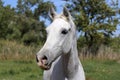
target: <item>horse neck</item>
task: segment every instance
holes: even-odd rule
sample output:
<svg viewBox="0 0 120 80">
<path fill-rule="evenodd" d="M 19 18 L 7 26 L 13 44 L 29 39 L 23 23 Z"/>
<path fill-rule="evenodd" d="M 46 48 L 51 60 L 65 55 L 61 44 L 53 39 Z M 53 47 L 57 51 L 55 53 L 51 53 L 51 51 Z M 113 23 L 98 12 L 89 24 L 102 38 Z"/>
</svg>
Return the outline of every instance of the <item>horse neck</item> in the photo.
<svg viewBox="0 0 120 80">
<path fill-rule="evenodd" d="M 77 50 L 76 37 L 73 39 L 73 44 L 69 52 L 69 53 L 66 54 L 62 56 L 63 60 L 63 67 L 65 72 L 64 72 L 66 77 L 70 77 L 74 76 L 74 74 L 78 71 L 79 63 L 79 59 Z"/>
</svg>

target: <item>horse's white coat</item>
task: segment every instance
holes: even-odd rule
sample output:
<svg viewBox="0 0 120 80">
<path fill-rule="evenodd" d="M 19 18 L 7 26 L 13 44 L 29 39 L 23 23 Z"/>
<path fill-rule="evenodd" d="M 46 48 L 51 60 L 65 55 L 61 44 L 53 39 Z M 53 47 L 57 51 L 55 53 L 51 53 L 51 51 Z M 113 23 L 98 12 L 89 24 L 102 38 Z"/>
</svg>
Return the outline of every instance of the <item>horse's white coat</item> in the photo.
<svg viewBox="0 0 120 80">
<path fill-rule="evenodd" d="M 79 59 L 77 50 L 77 46 L 76 41 L 77 43 L 76 34 L 76 28 L 73 22 L 70 14 L 66 8 L 64 8 L 63 12 L 64 13 L 59 15 L 55 14 L 51 16 L 53 20 L 52 24 L 49 26 L 48 26 L 46 30 L 48 34 L 46 42 L 43 47 L 38 53 L 37 56 L 38 58 L 44 55 L 47 56 L 48 60 L 48 63 L 52 63 L 52 65 L 50 69 L 44 71 L 43 80 L 85 80 L 85 77 L 83 68 Z M 68 31 L 68 33 L 66 34 L 61 34 L 61 31 L 64 29 Z M 51 12 L 54 13 L 56 12 Z"/>
</svg>

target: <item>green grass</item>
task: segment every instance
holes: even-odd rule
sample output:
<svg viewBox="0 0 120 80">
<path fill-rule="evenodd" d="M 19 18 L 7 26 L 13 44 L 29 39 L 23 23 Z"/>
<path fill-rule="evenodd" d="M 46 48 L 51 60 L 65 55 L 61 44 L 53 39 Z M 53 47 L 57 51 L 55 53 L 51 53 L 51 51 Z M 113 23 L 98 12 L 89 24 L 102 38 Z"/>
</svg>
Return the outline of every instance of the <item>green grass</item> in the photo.
<svg viewBox="0 0 120 80">
<path fill-rule="evenodd" d="M 99 60 L 86 60 L 82 62 L 84 67 L 85 73 L 87 77 L 88 80 L 120 80 L 120 63 L 116 62 L 118 61 L 112 60 L 101 60 L 103 61 Z"/>
<path fill-rule="evenodd" d="M 0 62 L 0 80 L 42 80 L 42 75 L 43 71 L 38 67 L 35 60 L 27 60 L 29 61 L 25 60 L 3 60 L 1 61 Z M 113 61 L 109 60 L 110 61 L 105 60 L 99 61 L 101 60 L 86 60 L 82 61 L 82 62 L 85 72 L 87 79 L 88 80 L 120 80 L 120 63 L 116 62 L 118 61 L 112 60 Z"/>
<path fill-rule="evenodd" d="M 37 66 L 35 61 L 30 60 L 28 61 L 20 60 L 12 61 L 14 60 L 8 61 L 10 60 L 6 60 L 4 61 L 0 61 L 0 80 L 42 80 L 42 73 L 43 71 Z"/>
</svg>

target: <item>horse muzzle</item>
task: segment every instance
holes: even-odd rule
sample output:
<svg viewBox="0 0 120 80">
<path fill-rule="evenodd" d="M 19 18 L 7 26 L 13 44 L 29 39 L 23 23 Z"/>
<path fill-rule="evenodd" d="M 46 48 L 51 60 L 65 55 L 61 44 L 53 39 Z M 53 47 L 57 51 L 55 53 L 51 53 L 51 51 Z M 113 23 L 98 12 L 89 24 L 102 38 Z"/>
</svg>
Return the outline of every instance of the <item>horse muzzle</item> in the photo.
<svg viewBox="0 0 120 80">
<path fill-rule="evenodd" d="M 48 62 L 48 58 L 45 56 L 44 56 L 40 58 L 39 59 L 36 55 L 36 60 L 39 67 L 44 70 L 49 70 L 51 66 Z"/>
</svg>

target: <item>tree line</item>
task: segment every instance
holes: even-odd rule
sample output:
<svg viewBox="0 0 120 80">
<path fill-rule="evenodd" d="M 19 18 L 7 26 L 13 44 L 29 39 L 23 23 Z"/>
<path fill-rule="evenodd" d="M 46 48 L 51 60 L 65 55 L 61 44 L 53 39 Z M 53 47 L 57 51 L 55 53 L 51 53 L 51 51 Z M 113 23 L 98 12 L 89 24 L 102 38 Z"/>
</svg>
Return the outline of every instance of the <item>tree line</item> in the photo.
<svg viewBox="0 0 120 80">
<path fill-rule="evenodd" d="M 118 48 L 119 50 L 120 46 L 116 43 L 120 43 L 119 39 L 120 40 L 119 36 L 114 38 L 111 36 L 115 35 L 113 33 L 115 30 L 116 32 L 117 26 L 119 23 L 119 16 L 118 18 L 119 12 L 119 5 L 118 0 L 114 1 L 115 0 L 111 0 L 111 4 L 107 4 L 106 0 L 65 0 L 66 2 L 65 6 L 68 8 L 72 15 L 75 23 L 77 27 L 78 32 L 81 32 L 81 34 L 78 40 L 78 48 L 86 47 L 86 51 L 87 51 L 85 54 L 89 54 L 87 52 L 89 52 L 95 55 L 96 55 L 101 45 L 110 46 L 114 47 L 112 48 Z M 56 7 L 54 3 L 50 1 L 38 0 L 17 0 L 17 5 L 15 8 L 11 8 L 11 6 L 10 5 L 4 6 L 4 2 L 1 0 L 0 1 L 0 39 L 15 40 L 19 42 L 23 43 L 26 45 L 38 45 L 44 42 L 46 38 L 45 26 L 46 28 L 45 22 L 46 20 L 50 20 L 48 15 L 49 7 L 52 6 Z M 45 21 L 41 20 L 44 19 Z"/>
<path fill-rule="evenodd" d="M 13 40 L 19 41 L 22 42 L 27 45 L 35 44 L 39 44 L 39 42 L 43 42 L 45 39 L 45 34 L 46 36 L 45 29 L 45 24 L 44 24 L 45 22 L 41 20 L 41 17 L 47 19 L 49 19 L 48 14 L 47 16 L 50 5 L 53 5 L 53 3 L 48 1 L 46 2 L 45 2 L 42 0 L 19 0 L 17 1 L 17 5 L 16 8 L 11 8 L 11 6 L 10 5 L 4 6 L 3 7 L 4 3 L 3 1 L 2 3 L 2 0 L 0 2 L 0 38 L 4 39 Z M 31 9 L 34 8 L 34 10 Z"/>
</svg>

